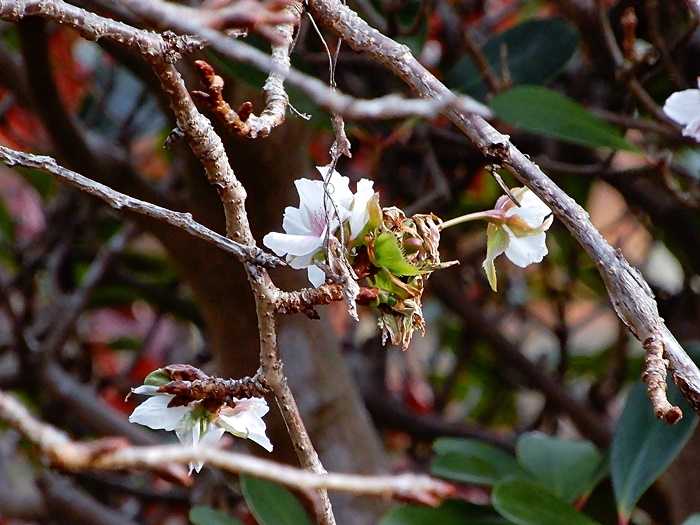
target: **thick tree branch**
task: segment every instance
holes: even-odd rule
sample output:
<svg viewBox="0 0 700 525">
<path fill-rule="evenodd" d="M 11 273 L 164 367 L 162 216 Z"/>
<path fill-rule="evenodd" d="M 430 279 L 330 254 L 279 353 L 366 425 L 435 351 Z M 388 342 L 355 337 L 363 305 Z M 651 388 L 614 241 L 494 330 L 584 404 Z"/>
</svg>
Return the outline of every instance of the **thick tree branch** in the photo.
<svg viewBox="0 0 700 525">
<path fill-rule="evenodd" d="M 313 473 L 244 454 L 228 452 L 213 448 L 198 448 L 178 446 L 130 447 L 104 441 L 82 442 L 73 441 L 61 431 L 36 419 L 13 397 L 0 391 L 0 418 L 18 431 L 38 447 L 41 452 L 55 466 L 71 471 L 97 470 L 158 469 L 167 464 L 185 464 L 200 461 L 229 472 L 247 474 L 277 482 L 299 489 L 332 490 L 372 496 L 402 498 L 428 504 L 437 504 L 456 491 L 451 484 L 424 475 L 406 474 L 383 476 L 368 476 L 334 473 Z"/>
<path fill-rule="evenodd" d="M 553 182 L 540 168 L 510 142 L 509 137 L 500 133 L 479 116 L 450 107 L 443 112 L 489 160 L 506 165 L 518 179 L 527 185 L 551 208 L 555 215 L 567 228 L 596 264 L 605 284 L 616 313 L 641 343 L 651 337 L 657 338 L 663 345 L 674 381 L 696 411 L 700 412 L 700 371 L 688 356 L 660 318 L 654 297 L 640 273 L 629 264 L 622 254 L 612 248 L 590 221 L 587 212 Z M 337 0 L 309 0 L 309 8 L 316 19 L 335 32 L 355 50 L 366 54 L 398 76 L 420 96 L 428 98 L 444 98 L 450 91 L 416 60 L 407 48 L 373 29 L 344 4 Z"/>
</svg>

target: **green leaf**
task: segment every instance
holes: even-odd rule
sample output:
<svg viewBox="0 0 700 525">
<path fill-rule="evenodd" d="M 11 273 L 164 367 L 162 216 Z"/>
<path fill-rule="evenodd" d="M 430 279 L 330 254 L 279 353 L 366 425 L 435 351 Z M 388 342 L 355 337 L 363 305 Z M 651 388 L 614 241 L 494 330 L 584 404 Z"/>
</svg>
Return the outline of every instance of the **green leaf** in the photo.
<svg viewBox="0 0 700 525">
<path fill-rule="evenodd" d="M 160 368 L 155 370 L 148 374 L 144 380 L 144 385 L 161 386 L 170 382 L 171 380 L 170 376 L 164 369 Z"/>
<path fill-rule="evenodd" d="M 394 234 L 386 232 L 379 235 L 374 243 L 374 259 L 373 263 L 380 268 L 385 268 L 395 275 L 406 276 L 418 275 L 420 271 L 406 260 L 400 248 L 398 240 Z"/>
<path fill-rule="evenodd" d="M 240 476 L 243 495 L 250 510 L 260 525 L 311 525 L 311 521 L 303 507 L 296 497 L 287 489 L 275 483 L 245 475 Z"/>
<path fill-rule="evenodd" d="M 437 476 L 461 482 L 485 485 L 492 485 L 508 477 L 515 475 L 525 475 L 513 456 L 495 447 L 476 440 L 449 438 L 440 438 L 434 443 L 433 448 L 437 455 L 431 465 L 431 473 Z"/>
<path fill-rule="evenodd" d="M 194 525 L 243 525 L 240 521 L 208 506 L 194 506 L 189 513 L 189 520 Z"/>
<path fill-rule="evenodd" d="M 516 456 L 521 466 L 533 474 L 541 484 L 556 496 L 568 502 L 572 502 L 590 491 L 601 477 L 601 465 L 604 461 L 600 453 L 593 444 L 587 441 L 579 441 L 567 440 L 548 436 L 541 433 L 534 432 L 523 434 L 519 439 L 516 446 Z"/>
<path fill-rule="evenodd" d="M 423 506 L 403 505 L 390 510 L 380 521 L 380 525 L 483 525 L 508 525 L 510 522 L 497 515 L 492 510 L 477 507 L 458 501 L 449 501 L 436 508 L 431 508 Z"/>
<path fill-rule="evenodd" d="M 521 479 L 510 479 L 497 484 L 492 494 L 492 504 L 499 513 L 517 525 L 597 525 L 597 523 L 575 509 L 564 501 L 556 497 L 534 482 Z"/>
<path fill-rule="evenodd" d="M 589 147 L 602 147 L 611 149 L 636 151 L 635 147 L 625 140 L 617 129 L 589 112 L 582 106 L 573 100 L 559 93 L 543 87 L 533 86 L 521 86 L 497 95 L 491 102 L 491 107 L 498 118 L 518 128 L 538 134 Z"/>
<path fill-rule="evenodd" d="M 674 386 L 669 387 L 669 401 L 683 409 L 684 418 L 675 425 L 669 425 L 658 420 L 655 416 L 645 392 L 645 386 L 638 382 L 631 389 L 625 407 L 616 427 L 611 450 L 611 466 L 614 491 L 619 513 L 624 517 L 629 517 L 638 500 L 651 484 L 659 477 L 678 454 L 692 434 L 697 424 L 697 418 Z"/>
<path fill-rule="evenodd" d="M 700 514 L 693 514 L 684 521 L 682 525 L 700 525 Z"/>
<path fill-rule="evenodd" d="M 558 17 L 549 19 L 529 20 L 490 39 L 483 48 L 483 52 L 495 73 L 500 76 L 502 59 L 502 48 L 507 54 L 507 66 L 513 85 L 526 84 L 543 84 L 555 77 L 564 67 L 573 55 L 578 45 L 578 35 L 574 27 Z M 479 71 L 470 58 L 466 56 L 457 62 L 447 75 L 446 81 L 450 87 L 479 98 L 485 97 L 488 89 L 483 82 Z"/>
</svg>

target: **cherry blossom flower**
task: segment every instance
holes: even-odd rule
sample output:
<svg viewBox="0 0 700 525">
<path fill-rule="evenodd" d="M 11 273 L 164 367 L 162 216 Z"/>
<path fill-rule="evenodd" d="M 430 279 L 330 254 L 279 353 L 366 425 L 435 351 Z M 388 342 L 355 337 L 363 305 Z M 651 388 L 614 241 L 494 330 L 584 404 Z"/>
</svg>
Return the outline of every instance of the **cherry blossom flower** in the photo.
<svg viewBox="0 0 700 525">
<path fill-rule="evenodd" d="M 546 244 L 546 232 L 552 224 L 553 219 L 550 208 L 526 187 L 511 190 L 513 195 L 521 205 L 517 206 L 508 196 L 501 196 L 497 202 L 487 229 L 487 256 L 482 265 L 493 290 L 497 290 L 497 282 L 494 261 L 497 257 L 504 253 L 509 260 L 519 267 L 524 268 L 531 264 L 541 262 L 548 252 Z"/>
<path fill-rule="evenodd" d="M 686 136 L 693 138 L 695 141 L 700 142 L 700 89 L 688 89 L 682 91 L 676 92 L 669 96 L 664 105 L 663 110 L 671 119 L 684 126 L 682 133 Z M 700 78 L 698 82 L 700 88 Z"/>
<path fill-rule="evenodd" d="M 357 182 L 357 190 L 354 196 L 350 211 L 349 223 L 350 225 L 350 239 L 353 240 L 357 238 L 368 223 L 370 214 L 369 209 L 369 204 L 375 193 L 373 187 L 373 181 L 364 178 Z"/>
<path fill-rule="evenodd" d="M 352 240 L 360 234 L 369 219 L 368 204 L 374 194 L 372 181 L 365 179 L 359 180 L 356 195 L 349 190 L 349 179 L 332 170 L 328 183 L 328 192 L 333 202 L 325 201 L 324 181 L 303 178 L 294 181 L 300 200 L 298 207 L 287 207 L 284 212 L 283 225 L 284 233 L 270 232 L 263 239 L 263 244 L 279 256 L 285 256 L 288 264 L 295 269 L 307 268 L 309 281 L 317 287 L 325 283 L 325 273 L 314 263 L 320 260 L 327 235 L 333 235 L 341 224 L 349 221 Z M 328 174 L 329 167 L 320 166 L 316 167 L 325 180 Z"/>
<path fill-rule="evenodd" d="M 131 391 L 134 393 L 148 395 L 148 399 L 135 408 L 129 418 L 130 422 L 146 426 L 158 430 L 174 431 L 178 439 L 183 445 L 195 447 L 201 446 L 205 447 L 214 446 L 226 431 L 237 437 L 251 439 L 271 453 L 273 446 L 265 433 L 266 427 L 262 417 L 270 410 L 264 398 L 234 399 L 235 407 L 224 406 L 215 413 L 207 410 L 198 400 L 182 406 L 169 406 L 176 396 L 158 392 L 158 386 L 143 385 Z M 199 473 L 204 463 L 190 463 L 190 475 L 193 470 Z"/>
</svg>

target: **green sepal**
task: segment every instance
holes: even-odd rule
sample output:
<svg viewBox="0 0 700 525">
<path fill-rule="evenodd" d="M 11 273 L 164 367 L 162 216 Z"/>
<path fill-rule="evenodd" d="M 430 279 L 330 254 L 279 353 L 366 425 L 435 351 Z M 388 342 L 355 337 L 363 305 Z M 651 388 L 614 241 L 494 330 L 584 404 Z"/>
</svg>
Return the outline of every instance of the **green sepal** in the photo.
<svg viewBox="0 0 700 525">
<path fill-rule="evenodd" d="M 485 272 L 490 285 L 495 293 L 497 290 L 497 279 L 494 260 L 505 251 L 508 241 L 508 234 L 501 228 L 490 222 L 487 227 L 487 254 L 482 266 Z"/>
<path fill-rule="evenodd" d="M 402 281 L 386 269 L 382 268 L 374 275 L 374 286 L 392 295 L 401 299 L 405 299 L 413 296 L 417 293 L 415 289 Z"/>
<path fill-rule="evenodd" d="M 144 385 L 155 386 L 161 386 L 166 384 L 171 381 L 170 375 L 164 368 L 160 368 L 155 370 L 148 374 L 144 380 Z"/>
<path fill-rule="evenodd" d="M 403 276 L 414 276 L 420 273 L 419 269 L 407 261 L 402 251 L 398 241 L 395 235 L 388 232 L 384 232 L 375 239 L 373 253 L 374 257 L 373 264 L 380 268 L 384 268 L 396 275 Z"/>
</svg>

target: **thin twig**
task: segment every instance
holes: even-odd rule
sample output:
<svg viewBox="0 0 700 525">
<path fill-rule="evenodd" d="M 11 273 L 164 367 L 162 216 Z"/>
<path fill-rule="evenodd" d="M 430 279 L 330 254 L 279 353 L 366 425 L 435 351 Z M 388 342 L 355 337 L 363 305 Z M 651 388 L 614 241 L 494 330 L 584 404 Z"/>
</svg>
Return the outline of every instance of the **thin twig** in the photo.
<svg viewBox="0 0 700 525">
<path fill-rule="evenodd" d="M 100 199 L 116 210 L 123 211 L 129 211 L 150 217 L 184 230 L 190 234 L 211 244 L 222 250 L 232 254 L 242 261 L 248 261 L 259 265 L 273 267 L 284 266 L 284 262 L 278 258 L 254 246 L 245 246 L 229 239 L 207 228 L 194 220 L 190 213 L 173 211 L 126 195 L 84 176 L 60 166 L 53 158 L 21 152 L 0 145 L 0 161 L 9 166 L 22 166 L 28 168 L 40 169 L 52 174 L 71 186 Z"/>
<path fill-rule="evenodd" d="M 489 91 L 493 94 L 496 94 L 503 88 L 501 80 L 495 72 L 482 50 L 475 41 L 469 29 L 466 29 L 463 34 L 463 39 L 467 52 L 479 71 L 483 79 L 489 87 Z"/>
</svg>

